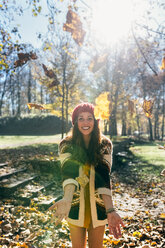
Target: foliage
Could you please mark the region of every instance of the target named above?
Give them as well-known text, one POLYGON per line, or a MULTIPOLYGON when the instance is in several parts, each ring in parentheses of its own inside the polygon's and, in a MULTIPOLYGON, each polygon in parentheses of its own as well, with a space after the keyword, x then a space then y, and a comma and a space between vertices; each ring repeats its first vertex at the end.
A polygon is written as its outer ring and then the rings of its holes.
POLYGON ((0 119, 0 131, 1 135, 41 135, 60 134, 61 130, 61 122, 60 118, 53 115, 39 115, 34 116, 16 117, 5 117, 0 119))
POLYGON ((95 117, 100 119, 103 120, 109 120, 110 114, 110 105, 109 96, 109 92, 104 92, 102 93, 96 98, 95 103, 96 103, 95 108, 95 117))
MULTIPOLYGON (((5 1, 0 5, 0 12, 3 17, 1 21, 0 44, 0 67, 1 71, 0 86, 0 115, 19 115, 22 113, 29 113, 32 111, 26 109, 26 103, 43 104, 47 105, 51 113, 62 117, 62 123, 66 121, 66 127, 62 124, 62 134, 67 129, 69 114, 74 105, 85 99, 95 103, 95 98, 104 92, 109 92, 109 99, 111 103, 111 118, 106 124, 111 135, 115 135, 120 132, 122 135, 131 134, 136 130, 139 132, 150 132, 150 137, 153 132, 154 138, 163 139, 164 133, 164 80, 162 75, 159 70, 159 65, 164 71, 164 49, 163 45, 164 29, 162 23, 155 23, 154 16, 154 9, 161 12, 164 7, 164 3, 150 0, 148 4, 148 9, 144 15, 132 24, 132 32, 127 40, 118 41, 118 45, 107 46, 94 39, 94 32, 91 28, 91 16, 92 10, 89 5, 83 2, 79 3, 75 1, 46 1, 47 14, 43 10, 41 0, 31 0, 23 4, 12 1, 9 2, 5 1), (40 49, 35 49, 29 44, 22 44, 19 40, 20 38, 19 27, 13 24, 15 14, 23 15, 27 10, 31 10, 32 15, 36 18, 40 15, 45 16, 48 21, 48 31, 46 35, 38 34, 38 39, 44 43, 40 49), (143 101, 149 100, 154 101, 152 119, 146 121, 141 106, 143 101), (134 102, 134 113, 132 106, 130 115, 130 102, 134 102), (60 20, 66 16, 66 21, 64 25, 60 20)), ((108 116, 107 113, 104 118, 108 116)))

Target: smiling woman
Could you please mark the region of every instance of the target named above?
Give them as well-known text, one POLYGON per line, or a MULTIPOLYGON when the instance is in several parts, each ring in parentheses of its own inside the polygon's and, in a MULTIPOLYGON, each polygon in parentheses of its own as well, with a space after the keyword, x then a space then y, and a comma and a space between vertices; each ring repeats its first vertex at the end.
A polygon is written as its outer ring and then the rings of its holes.
POLYGON ((117 42, 120 38, 129 36, 128 35, 131 27, 132 22, 136 20, 137 18, 142 12, 145 8, 145 2, 140 1, 138 5, 137 6, 136 1, 132 0, 103 0, 105 1, 98 0, 93 9, 92 28, 95 34, 95 38, 107 44, 113 44, 117 42))

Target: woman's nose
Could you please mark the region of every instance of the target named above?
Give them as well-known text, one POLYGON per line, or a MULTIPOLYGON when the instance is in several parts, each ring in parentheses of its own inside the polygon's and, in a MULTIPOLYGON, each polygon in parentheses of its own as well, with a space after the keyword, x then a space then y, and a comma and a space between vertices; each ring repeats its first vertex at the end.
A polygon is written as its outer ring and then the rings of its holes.
POLYGON ((88 119, 84 119, 84 123, 87 124, 89 123, 89 120, 88 119))

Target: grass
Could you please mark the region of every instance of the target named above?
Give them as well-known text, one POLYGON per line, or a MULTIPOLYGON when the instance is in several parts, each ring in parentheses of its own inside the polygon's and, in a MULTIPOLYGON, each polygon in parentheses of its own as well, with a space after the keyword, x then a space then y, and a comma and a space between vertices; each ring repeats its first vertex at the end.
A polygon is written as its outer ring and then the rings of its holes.
POLYGON ((136 168, 142 175, 143 177, 148 176, 153 176, 151 177, 157 176, 159 177, 162 170, 165 169, 165 150, 161 149, 159 149, 159 145, 164 145, 164 143, 162 142, 150 142, 152 143, 148 143, 136 144, 132 147, 130 149, 134 156, 139 162, 138 164, 137 162, 136 168))
MULTIPOLYGON (((23 154, 27 157, 32 157, 29 155, 39 154, 42 156, 41 154, 49 155, 51 153, 57 153, 57 145, 61 139, 61 134, 56 135, 44 136, 0 136, 0 149, 2 153, 4 149, 8 150, 7 156, 13 156, 12 150, 16 148, 15 153, 23 154)), ((144 178, 149 175, 153 177, 156 176, 160 176, 161 171, 165 168, 165 151, 158 148, 161 144, 163 147, 164 143, 162 142, 143 142, 135 141, 134 146, 130 147, 130 151, 132 155, 129 161, 135 164, 136 169, 144 178)), ((122 140, 125 143, 122 148, 124 152, 126 148, 125 145, 127 145, 127 140, 129 143, 129 137, 113 137, 112 141, 114 145, 114 152, 118 153, 118 146, 121 149, 122 140)), ((128 161, 124 162, 128 163, 128 161)))
POLYGON ((57 134, 59 135, 42 136, 5 136, 0 136, 0 148, 11 148, 20 146, 24 146, 33 144, 37 144, 54 143, 59 143, 59 142, 61 138, 61 134, 57 134))

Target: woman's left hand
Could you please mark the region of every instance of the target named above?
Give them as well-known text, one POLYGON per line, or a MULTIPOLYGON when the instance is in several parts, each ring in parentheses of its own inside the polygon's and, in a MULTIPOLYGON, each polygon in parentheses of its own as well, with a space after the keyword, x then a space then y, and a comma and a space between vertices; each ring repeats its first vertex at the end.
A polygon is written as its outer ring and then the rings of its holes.
POLYGON ((107 216, 108 221, 109 231, 112 236, 113 234, 116 239, 120 238, 122 234, 121 233, 121 226, 124 227, 124 224, 120 216, 114 211, 115 212, 108 213, 107 216))

